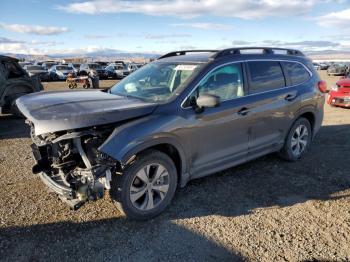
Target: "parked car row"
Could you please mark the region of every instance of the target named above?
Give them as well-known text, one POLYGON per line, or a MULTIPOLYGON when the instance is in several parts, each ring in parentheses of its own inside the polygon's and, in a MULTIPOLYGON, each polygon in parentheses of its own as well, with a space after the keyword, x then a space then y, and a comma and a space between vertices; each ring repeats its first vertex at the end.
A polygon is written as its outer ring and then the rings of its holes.
POLYGON ((340 63, 338 64, 333 64, 327 69, 327 73, 329 76, 332 75, 339 75, 344 76, 349 74, 349 64, 344 63, 340 63))
POLYGON ((77 63, 69 63, 67 64, 59 63, 56 61, 40 61, 34 63, 28 62, 19 62, 19 65, 30 75, 38 75, 42 81, 53 81, 66 80, 69 73, 75 77, 78 76, 97 76, 101 79, 121 79, 143 66, 143 64, 133 63, 128 63, 120 60, 111 63, 105 62, 77 63))
POLYGON ((327 70, 330 66, 330 64, 328 63, 318 63, 314 62, 313 65, 316 70, 327 70))

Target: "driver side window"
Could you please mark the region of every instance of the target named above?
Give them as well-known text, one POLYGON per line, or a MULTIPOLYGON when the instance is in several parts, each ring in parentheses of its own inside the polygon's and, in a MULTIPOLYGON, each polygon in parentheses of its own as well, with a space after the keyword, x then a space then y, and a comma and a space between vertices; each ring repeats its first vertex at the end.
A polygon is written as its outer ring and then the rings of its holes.
POLYGON ((203 79, 200 82, 197 88, 190 96, 186 101, 183 106, 186 107, 190 107, 196 104, 196 100, 199 95, 206 94, 216 95, 216 96, 220 97, 221 102, 232 99, 241 97, 245 95, 244 88, 243 76, 242 65, 241 63, 236 63, 227 65, 217 68, 203 79))
POLYGON ((236 64, 227 65, 219 68, 215 70, 204 78, 200 83, 198 88, 197 95, 206 94, 210 94, 215 95, 219 97, 221 101, 225 101, 244 96, 243 76, 242 71, 242 67, 240 63, 234 63, 236 64))

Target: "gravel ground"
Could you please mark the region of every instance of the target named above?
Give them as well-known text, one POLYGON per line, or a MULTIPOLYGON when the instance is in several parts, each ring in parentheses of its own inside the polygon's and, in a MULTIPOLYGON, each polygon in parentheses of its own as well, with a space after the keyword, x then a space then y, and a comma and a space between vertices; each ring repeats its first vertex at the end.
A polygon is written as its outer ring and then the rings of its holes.
MULTIPOLYGON (((36 176, 31 173, 33 162, 29 146, 31 142, 28 136, 28 129, 23 121, 4 115, 0 119, 0 260, 9 261, 42 261, 46 260, 109 261, 249 261, 350 261, 350 110, 329 107, 327 104, 324 123, 309 153, 303 160, 296 163, 284 162, 273 154, 208 177, 191 181, 186 188, 179 190, 170 208, 160 216, 148 222, 134 222, 126 220, 115 208, 108 197, 97 202, 88 203, 77 211, 72 211, 52 194, 48 193, 45 187, 36 176)), ((44 85, 47 90, 62 89, 65 83, 50 83, 44 85)), ((112 85, 112 81, 100 83, 104 86, 112 85)), ((334 83, 336 78, 327 78, 328 83, 334 83)))

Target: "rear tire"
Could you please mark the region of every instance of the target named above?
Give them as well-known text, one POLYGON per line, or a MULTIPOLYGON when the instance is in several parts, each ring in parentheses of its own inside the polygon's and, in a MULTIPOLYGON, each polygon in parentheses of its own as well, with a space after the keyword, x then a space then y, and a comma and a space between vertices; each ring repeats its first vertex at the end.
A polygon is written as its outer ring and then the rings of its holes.
POLYGON ((306 118, 302 117, 297 119, 291 128, 286 139, 283 147, 279 154, 283 159, 293 162, 298 160, 302 158, 308 151, 310 147, 312 139, 312 130, 310 122, 306 118))
POLYGON ((177 171, 173 161, 165 154, 156 150, 149 150, 136 157, 136 159, 128 166, 125 169, 121 176, 117 176, 112 180, 111 197, 119 210, 129 218, 135 220, 146 220, 155 217, 165 210, 169 205, 175 194, 177 186, 177 171))

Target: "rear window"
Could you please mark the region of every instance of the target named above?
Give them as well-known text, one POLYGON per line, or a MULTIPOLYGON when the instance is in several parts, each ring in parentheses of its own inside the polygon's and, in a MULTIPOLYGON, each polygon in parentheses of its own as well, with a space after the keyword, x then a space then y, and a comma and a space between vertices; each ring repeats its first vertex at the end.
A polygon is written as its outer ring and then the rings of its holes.
POLYGON ((40 66, 27 66, 27 69, 30 70, 41 70, 44 69, 40 66))
POLYGON ((74 68, 67 66, 63 65, 61 66, 56 66, 56 69, 59 70, 71 70, 74 68))
POLYGON ((247 63, 249 68, 250 76, 250 94, 252 94, 278 89, 286 86, 285 79, 280 63, 276 61, 253 61, 247 63))
POLYGON ((92 69, 102 69, 102 66, 101 65, 96 63, 97 64, 89 64, 89 68, 92 69))
POLYGON ((305 67, 298 63, 292 62, 283 62, 283 65, 291 81, 292 86, 293 85, 297 85, 305 82, 310 79, 310 75, 308 71, 305 68, 305 67))

